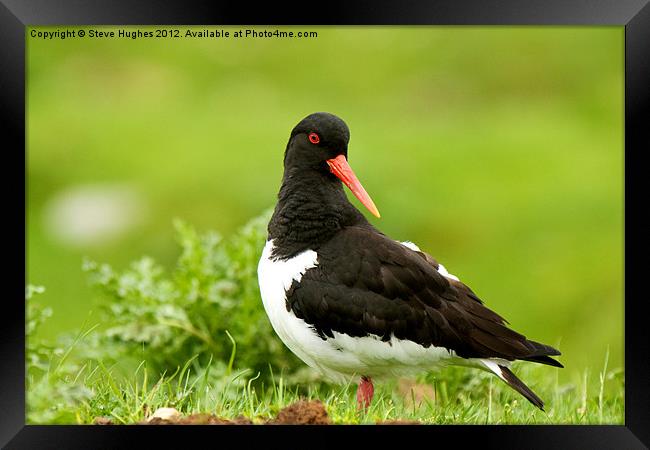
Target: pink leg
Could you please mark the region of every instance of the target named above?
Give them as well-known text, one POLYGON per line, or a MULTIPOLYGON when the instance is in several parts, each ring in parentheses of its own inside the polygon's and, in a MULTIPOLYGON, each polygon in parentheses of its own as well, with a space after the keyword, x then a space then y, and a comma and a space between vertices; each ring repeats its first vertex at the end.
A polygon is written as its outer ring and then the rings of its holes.
POLYGON ((362 375, 360 382, 358 386, 357 395, 357 406, 359 410, 364 409, 368 409, 371 403, 374 393, 374 389, 371 378, 362 375))

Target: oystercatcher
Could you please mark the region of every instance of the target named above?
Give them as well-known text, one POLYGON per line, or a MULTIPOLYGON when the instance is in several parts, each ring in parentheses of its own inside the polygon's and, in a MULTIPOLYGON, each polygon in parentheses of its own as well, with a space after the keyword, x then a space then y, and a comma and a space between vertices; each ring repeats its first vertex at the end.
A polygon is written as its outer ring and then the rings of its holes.
POLYGON ((274 330, 288 348, 307 364, 335 382, 346 382, 355 376, 361 377, 357 392, 358 408, 368 408, 373 396, 373 379, 414 373, 452 365, 461 365, 479 368, 492 372, 537 407, 543 410, 543 401, 508 369, 513 360, 524 360, 559 367, 564 366, 550 357, 561 353, 553 347, 533 341, 507 327, 506 320, 486 307, 475 293, 428 254, 412 243, 393 240, 374 227, 347 199, 343 187, 344 183, 366 208, 378 218, 380 213, 347 162, 349 130, 344 121, 330 113, 318 112, 305 117, 292 130, 284 155, 284 173, 276 207, 268 226, 268 238, 258 265, 258 277, 263 304, 274 330))

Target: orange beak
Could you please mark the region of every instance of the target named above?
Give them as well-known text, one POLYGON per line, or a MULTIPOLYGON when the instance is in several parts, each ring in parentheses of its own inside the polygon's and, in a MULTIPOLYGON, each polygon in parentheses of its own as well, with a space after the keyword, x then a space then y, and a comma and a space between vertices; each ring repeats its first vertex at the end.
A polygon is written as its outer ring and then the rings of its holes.
POLYGON ((330 168, 330 171, 344 183, 366 208, 375 216, 379 218, 380 215, 374 203, 357 178, 352 169, 349 165, 344 155, 340 155, 335 158, 327 160, 326 161, 330 168))

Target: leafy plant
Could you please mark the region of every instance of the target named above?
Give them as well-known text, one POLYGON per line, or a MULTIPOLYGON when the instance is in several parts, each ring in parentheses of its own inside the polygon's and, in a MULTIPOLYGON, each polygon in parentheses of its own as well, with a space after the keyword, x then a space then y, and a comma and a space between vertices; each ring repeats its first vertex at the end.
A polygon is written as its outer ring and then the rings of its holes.
POLYGON ((71 362, 68 358, 74 346, 92 331, 91 329, 78 333, 67 346, 50 345, 41 340, 34 339, 34 335, 40 326, 52 315, 52 310, 33 302, 32 297, 45 291, 44 287, 29 285, 26 290, 27 312, 26 337, 27 341, 26 361, 27 369, 27 423, 70 423, 75 421, 77 405, 93 394, 84 384, 76 382, 87 366, 71 362))
POLYGON ((233 369, 251 369, 254 374, 260 372, 263 380, 270 375, 269 365, 277 372, 290 373, 303 366, 276 337, 261 304, 257 278, 257 265, 266 237, 266 228, 270 215, 269 211, 250 222, 227 241, 215 232, 200 233, 184 222, 176 220, 174 224, 182 251, 175 268, 169 274, 151 258, 145 257, 135 262, 126 270, 119 272, 108 265, 86 260, 83 266, 93 284, 101 288, 104 294, 102 321, 106 326, 101 332, 95 345, 93 357, 101 359, 111 358, 115 360, 133 359, 133 365, 146 360, 150 370, 171 373, 195 356, 198 367, 205 367, 208 361, 223 362, 229 374, 233 369))

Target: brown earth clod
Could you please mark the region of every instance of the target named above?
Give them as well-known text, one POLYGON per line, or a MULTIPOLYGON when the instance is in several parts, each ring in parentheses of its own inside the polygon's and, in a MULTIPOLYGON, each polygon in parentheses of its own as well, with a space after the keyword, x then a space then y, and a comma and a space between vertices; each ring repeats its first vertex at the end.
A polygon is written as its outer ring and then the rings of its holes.
POLYGON ((322 402, 318 400, 310 401, 301 400, 282 409, 275 418, 266 422, 267 424, 296 425, 330 425, 331 421, 328 416, 327 412, 322 402))

